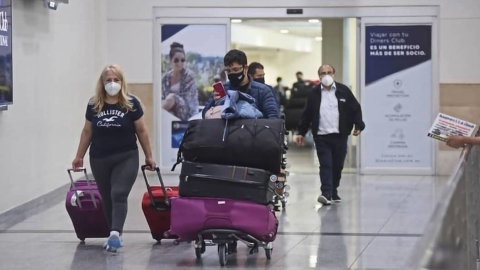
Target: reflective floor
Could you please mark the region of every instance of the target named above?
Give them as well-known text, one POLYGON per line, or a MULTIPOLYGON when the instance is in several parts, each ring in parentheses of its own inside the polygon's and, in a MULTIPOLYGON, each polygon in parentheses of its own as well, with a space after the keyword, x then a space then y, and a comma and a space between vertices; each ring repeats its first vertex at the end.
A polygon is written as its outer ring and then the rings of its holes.
MULTIPOLYGON (((275 242, 272 260, 267 261, 264 252, 248 256, 246 246, 239 244, 239 253, 229 256, 228 269, 323 269, 327 270, 362 269, 366 270, 403 269, 422 233, 435 204, 440 196, 444 180, 432 177, 398 176, 358 176, 354 174, 344 174, 339 195, 344 199, 341 204, 323 207, 316 202, 320 186, 318 175, 313 168, 312 153, 307 149, 292 149, 292 165, 305 166, 306 174, 297 169, 290 176, 291 194, 285 211, 278 213, 280 232, 275 242)), ((103 239, 87 239, 86 244, 80 244, 74 233, 63 202, 32 217, 0 234, 0 270, 19 269, 76 269, 80 270, 121 269, 143 270, 150 269, 220 269, 216 247, 207 247, 207 251, 202 260, 196 260, 192 244, 173 245, 172 241, 165 240, 160 246, 150 236, 140 205, 141 196, 145 190, 143 179, 139 178, 130 197, 129 213, 124 238, 124 247, 115 257, 101 250, 103 239)), ((177 179, 172 176, 165 176, 167 183, 174 184, 177 179)))

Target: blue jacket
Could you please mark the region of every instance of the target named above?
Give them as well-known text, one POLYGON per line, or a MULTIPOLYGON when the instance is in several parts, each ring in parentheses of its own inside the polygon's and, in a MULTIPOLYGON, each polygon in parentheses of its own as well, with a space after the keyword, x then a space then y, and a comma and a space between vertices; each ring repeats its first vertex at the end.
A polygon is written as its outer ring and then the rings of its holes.
MULTIPOLYGON (((263 84, 253 81, 251 78, 246 92, 246 93, 255 99, 255 104, 259 111, 263 114, 264 118, 269 119, 279 119, 279 109, 277 103, 273 94, 270 88, 263 84)), ((202 113, 202 117, 205 118, 205 114, 211 107, 215 105, 215 102, 212 94, 205 106, 202 113)), ((235 87, 229 84, 231 83, 226 83, 224 86, 226 90, 237 90, 238 92, 238 87, 235 87)))
POLYGON ((231 90, 227 90, 227 96, 215 102, 215 106, 223 106, 222 110, 221 115, 223 119, 244 118, 248 119, 263 118, 262 113, 256 108, 255 101, 252 97, 247 94, 237 91, 231 90))
POLYGON ((276 102, 280 112, 280 100, 279 93, 271 86, 267 84, 265 85, 270 88, 272 92, 272 93, 274 96, 276 102))

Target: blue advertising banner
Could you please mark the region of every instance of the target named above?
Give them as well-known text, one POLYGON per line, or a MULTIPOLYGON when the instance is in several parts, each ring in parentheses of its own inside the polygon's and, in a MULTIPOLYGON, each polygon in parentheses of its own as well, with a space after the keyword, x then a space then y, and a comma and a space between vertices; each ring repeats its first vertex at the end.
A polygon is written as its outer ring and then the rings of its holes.
POLYGON ((13 103, 13 84, 12 61, 12 0, 0 0, 0 105, 8 105, 13 103))
POLYGON ((426 135, 432 122, 432 25, 367 25, 365 31, 365 86, 362 93, 364 116, 368 125, 362 139, 362 168, 430 168, 432 159, 431 142, 426 135))

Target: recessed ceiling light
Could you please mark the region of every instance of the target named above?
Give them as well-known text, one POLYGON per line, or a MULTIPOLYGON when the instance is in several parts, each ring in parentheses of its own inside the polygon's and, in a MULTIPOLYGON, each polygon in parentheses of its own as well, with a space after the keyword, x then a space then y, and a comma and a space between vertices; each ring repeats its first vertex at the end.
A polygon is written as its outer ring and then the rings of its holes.
POLYGON ((283 29, 284 30, 280 30, 280 33, 284 34, 288 34, 289 32, 289 30, 283 29))
POLYGON ((231 22, 234 23, 240 23, 243 21, 240 19, 232 19, 231 22))
POLYGON ((310 18, 309 23, 318 23, 321 21, 318 19, 311 19, 310 18))
POLYGON ((321 37, 315 37, 315 40, 318 41, 322 41, 323 38, 321 37))

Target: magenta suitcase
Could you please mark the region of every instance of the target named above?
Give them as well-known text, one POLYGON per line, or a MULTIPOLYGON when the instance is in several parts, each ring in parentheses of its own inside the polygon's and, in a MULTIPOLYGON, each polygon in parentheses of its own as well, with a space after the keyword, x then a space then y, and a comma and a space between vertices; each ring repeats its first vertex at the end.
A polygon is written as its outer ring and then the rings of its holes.
POLYGON ((74 181, 71 172, 73 170, 68 170, 71 182, 70 190, 67 192, 66 199, 66 209, 71 219, 78 238, 83 241, 87 238, 104 238, 109 236, 110 231, 103 209, 102 199, 97 187, 95 181, 89 180, 87 174, 86 169, 83 169, 86 178, 83 180, 74 181))
POLYGON ((267 206, 250 202, 227 199, 205 198, 180 198, 172 198, 171 219, 171 225, 169 233, 179 236, 181 241, 193 241, 198 239, 198 233, 205 230, 219 229, 220 230, 235 230, 249 234, 261 241, 269 242, 273 242, 276 237, 278 225, 278 221, 273 212, 267 206))

